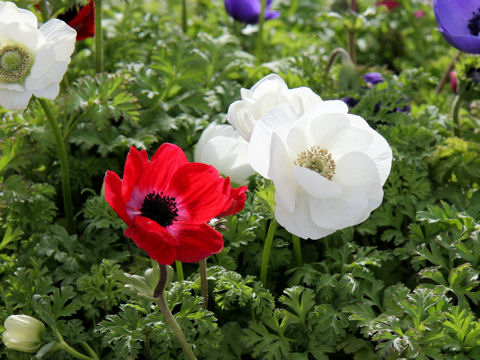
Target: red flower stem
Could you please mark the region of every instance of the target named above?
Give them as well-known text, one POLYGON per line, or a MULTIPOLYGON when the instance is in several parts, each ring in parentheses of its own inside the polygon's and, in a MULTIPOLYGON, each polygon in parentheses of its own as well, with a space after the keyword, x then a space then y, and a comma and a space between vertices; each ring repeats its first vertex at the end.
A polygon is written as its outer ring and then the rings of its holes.
POLYGON ((187 18, 187 9, 186 0, 182 0, 182 29, 184 33, 186 33, 188 29, 187 18))
POLYGON ((351 9, 353 12, 357 12, 357 4, 356 0, 351 0, 351 9))
POLYGON ((333 50, 327 62, 327 64, 325 70, 325 74, 328 75, 332 67, 335 62, 340 56, 342 57, 342 61, 347 61, 352 62, 352 60, 349 53, 344 49, 340 47, 333 50))
POLYGON ((262 257, 261 269, 260 274, 260 280, 265 287, 266 285, 269 259, 272 245, 273 243, 273 238, 277 227, 277 223, 275 219, 272 219, 270 222, 264 246, 262 257))
POLYGON ((95 18, 95 72, 98 73, 103 72, 103 38, 102 23, 102 0, 94 0, 94 4, 95 10, 94 14, 95 18))
POLYGON ((184 280, 184 275, 182 262, 175 260, 175 263, 177 275, 177 281, 179 281, 180 282, 184 280))
POLYGON ((55 117, 50 103, 46 99, 37 98, 44 111, 48 121, 53 131, 57 145, 58 157, 60 162, 64 208, 67 225, 67 230, 71 235, 74 231, 73 208, 72 196, 71 193, 70 176, 68 158, 65 142, 58 124, 55 117))
POLYGON ((197 360, 197 359, 193 352, 191 345, 187 341, 181 329, 169 309, 167 304, 165 300, 164 293, 167 277, 167 270, 165 265, 159 263, 160 273, 160 278, 158 283, 154 291, 154 297, 160 310, 164 316, 165 320, 170 328, 174 333, 182 348, 188 360, 197 360))
POLYGON ((296 259, 296 265, 299 267, 301 267, 303 263, 302 260, 302 256, 300 240, 298 236, 294 235, 292 235, 293 246, 295 261, 296 259))
POLYGON ((449 74, 453 69, 455 65, 455 63, 459 60, 461 53, 460 51, 459 51, 452 60, 448 67, 447 68, 440 81, 435 90, 435 95, 438 95, 441 91, 446 83, 449 76, 449 74))
POLYGON ((265 18, 266 0, 261 0, 261 10, 259 15, 258 30, 257 47, 256 52, 257 62, 258 64, 262 63, 263 57, 263 31, 265 20, 265 18))
POLYGON ((204 259, 199 261, 199 268, 201 283, 201 292, 203 299, 203 307, 206 311, 208 308, 208 287, 207 274, 207 270, 206 259, 204 259))

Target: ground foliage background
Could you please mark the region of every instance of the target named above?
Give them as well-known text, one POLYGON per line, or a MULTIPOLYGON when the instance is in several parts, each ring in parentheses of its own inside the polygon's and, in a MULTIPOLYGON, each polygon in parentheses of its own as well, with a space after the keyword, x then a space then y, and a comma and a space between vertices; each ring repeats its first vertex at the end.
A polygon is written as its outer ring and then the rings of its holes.
MULTIPOLYGON (((180 145, 190 158, 202 130, 212 121, 224 122, 229 104, 240 97, 240 87, 248 87, 272 71, 280 74, 290 87, 309 86, 325 100, 352 96, 361 101, 351 112, 363 116, 391 145, 394 155, 392 172, 386 184, 384 202, 366 222, 317 241, 302 240, 303 266, 294 264, 291 236, 281 229, 275 236, 266 288, 257 279, 269 215, 263 199, 267 195, 258 178, 252 177, 245 210, 227 220, 224 251, 208 259, 210 298, 209 311, 202 310, 197 264, 185 265, 186 281, 170 283, 166 300, 200 359, 480 359, 480 279, 480 144, 478 103, 462 109, 461 131, 454 137, 449 113, 453 95, 448 87, 437 97, 434 88, 456 52, 437 32, 432 8, 423 2, 406 0, 391 13, 367 1, 358 2, 361 10, 371 7, 358 30, 357 57, 360 73, 380 71, 386 81, 370 89, 339 81, 340 65, 325 75, 326 60, 334 48, 347 46, 344 26, 345 4, 337 2, 302 0, 295 9, 290 0, 273 1, 282 16, 266 23, 266 62, 258 65, 254 56, 256 35, 244 35, 226 14, 221 0, 189 0, 189 31, 184 35, 180 29, 179 6, 176 1, 105 1, 105 74, 93 75, 93 39, 78 43, 56 104, 69 147, 77 231, 70 236, 64 227, 59 166, 54 139, 39 105, 34 101, 25 113, 0 111, 0 324, 9 314, 30 314, 48 325, 45 343, 54 340, 55 326, 73 347, 86 340, 103 359, 183 359, 174 336, 149 297, 154 282, 149 258, 123 235, 124 224, 104 201, 101 190, 106 169, 121 173, 129 145, 148 150, 150 154, 164 141, 180 145), (411 105, 411 113, 391 111, 396 106, 411 105), (418 9, 427 11, 423 19, 412 16, 418 9)), ((29 359, 31 355, 0 348, 0 358, 29 359)), ((69 359, 64 351, 47 358, 69 359)), ((24 8, 36 1, 16 1, 24 8)), ((51 1, 60 8, 62 1, 51 1)))

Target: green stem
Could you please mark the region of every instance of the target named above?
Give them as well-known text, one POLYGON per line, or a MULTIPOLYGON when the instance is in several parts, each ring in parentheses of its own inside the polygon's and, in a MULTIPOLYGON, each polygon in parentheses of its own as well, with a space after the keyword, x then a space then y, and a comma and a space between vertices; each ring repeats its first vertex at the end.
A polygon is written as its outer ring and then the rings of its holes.
POLYGON ((199 268, 201 283, 201 292, 203 299, 203 307, 206 311, 208 308, 208 287, 207 274, 207 270, 206 259, 204 259, 199 261, 199 268))
POLYGON ((459 135, 460 123, 459 113, 464 100, 458 95, 457 95, 454 100, 452 104, 452 116, 454 127, 453 131, 455 135, 459 135))
POLYGON ((184 280, 184 275, 182 262, 181 262, 177 260, 175 261, 177 276, 177 281, 181 282, 182 281, 184 280))
POLYGON ((82 360, 87 360, 98 359, 98 357, 93 358, 85 355, 79 352, 73 348, 64 341, 63 340, 60 344, 59 348, 67 352, 75 358, 82 360))
POLYGON ((295 15, 297 11, 299 3, 299 0, 292 0, 291 3, 290 7, 287 14, 289 16, 295 15))
POLYGON ((293 245, 294 255, 296 262, 297 266, 301 267, 303 262, 302 261, 302 256, 300 240, 298 236, 294 235, 292 235, 293 245))
POLYGON ((182 29, 184 33, 186 33, 188 29, 187 18, 187 9, 186 0, 182 0, 182 29))
POLYGON ((55 117, 50 103, 46 99, 37 98, 44 111, 53 131, 57 145, 60 164, 61 169, 62 185, 64 205, 65 215, 67 223, 67 229, 69 233, 74 233, 73 206, 71 190, 69 167, 66 145, 55 117))
POLYGON ((272 219, 269 225, 263 251, 260 275, 260 281, 266 286, 268 267, 269 260, 271 249, 273 242, 273 238, 277 227, 277 223, 275 219, 272 219))
POLYGON ((356 32, 355 28, 351 28, 353 29, 347 29, 348 41, 348 52, 350 56, 350 58, 353 64, 356 64, 356 32))
POLYGON ((145 360, 149 360, 151 359, 150 352, 150 330, 147 330, 145 334, 144 351, 144 356, 145 360))
POLYGON ((94 350, 85 342, 81 342, 81 344, 83 347, 87 352, 90 356, 91 358, 97 360, 98 358, 98 357, 94 350))
POLYGON ((166 265, 159 264, 160 270, 160 278, 153 295, 156 299, 157 304, 159 307, 167 323, 171 329, 174 333, 182 348, 188 360, 198 360, 194 354, 191 345, 187 341, 182 331, 169 309, 167 304, 165 300, 164 293, 167 277, 167 272, 166 265))
POLYGON ((71 133, 76 127, 89 113, 88 111, 84 111, 81 115, 78 116, 72 121, 67 125, 63 136, 66 142, 71 133))
POLYGON ((258 30, 257 47, 256 51, 257 63, 260 64, 262 63, 263 55, 263 33, 265 20, 264 15, 265 17, 266 0, 261 0, 261 10, 259 15, 258 30))
POLYGON ((95 12, 95 72, 98 73, 103 72, 103 43, 102 20, 102 0, 94 0, 95 12))
POLYGON ((335 49, 334 49, 328 59, 325 71, 325 74, 328 75, 333 65, 337 59, 341 56, 343 61, 348 61, 353 63, 349 53, 344 49, 340 47, 335 49))
POLYGON ((44 23, 48 21, 49 19, 49 14, 47 5, 47 1, 45 0, 41 0, 39 4, 41 13, 42 14, 42 18, 44 23))

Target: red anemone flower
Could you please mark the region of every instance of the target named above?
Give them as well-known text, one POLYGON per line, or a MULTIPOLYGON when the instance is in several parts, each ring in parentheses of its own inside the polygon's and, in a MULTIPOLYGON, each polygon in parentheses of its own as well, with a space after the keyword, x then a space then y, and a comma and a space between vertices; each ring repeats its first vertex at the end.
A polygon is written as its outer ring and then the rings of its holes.
POLYGON ((386 6, 389 11, 390 11, 400 6, 400 4, 398 1, 394 0, 385 0, 377 3, 377 6, 382 6, 380 5, 386 6))
POLYGON ((73 8, 62 14, 58 16, 58 18, 68 23, 68 25, 75 29, 77 32, 77 42, 94 36, 95 32, 94 9, 95 9, 93 0, 90 0, 86 5, 80 8, 73 8))
POLYGON ((105 196, 108 203, 129 227, 125 230, 125 235, 130 238, 153 259, 162 264, 171 264, 176 260, 184 262, 196 262, 221 251, 223 247, 222 235, 207 224, 212 218, 225 213, 232 214, 242 209, 244 201, 240 205, 242 193, 245 197, 246 186, 235 190, 231 187, 229 178, 224 179, 213 166, 200 163, 190 163, 181 149, 174 144, 163 144, 149 161, 147 153, 131 147, 124 166, 123 180, 114 172, 108 170, 105 177, 105 196))

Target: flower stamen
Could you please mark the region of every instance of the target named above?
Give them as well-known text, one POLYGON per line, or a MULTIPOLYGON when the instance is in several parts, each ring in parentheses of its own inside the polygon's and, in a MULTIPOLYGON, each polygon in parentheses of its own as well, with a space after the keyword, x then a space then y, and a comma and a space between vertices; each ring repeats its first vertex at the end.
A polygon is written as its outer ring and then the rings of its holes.
POLYGON ((314 171, 318 173, 331 181, 335 173, 336 166, 331 154, 325 149, 319 148, 321 146, 315 145, 299 154, 293 164, 297 166, 304 167, 314 171))
POLYGON ((478 36, 480 32, 480 8, 476 11, 478 12, 473 12, 473 17, 469 20, 468 24, 468 28, 469 28, 471 34, 475 36, 478 36))
POLYGON ((176 202, 175 197, 171 197, 166 195, 162 192, 158 194, 154 192, 146 195, 142 204, 141 211, 140 209, 142 215, 153 220, 163 227, 171 226, 178 216, 178 211, 176 202))
POLYGON ((0 80, 11 82, 17 82, 24 79, 30 69, 31 65, 31 55, 24 49, 16 45, 8 45, 0 49, 0 80))

